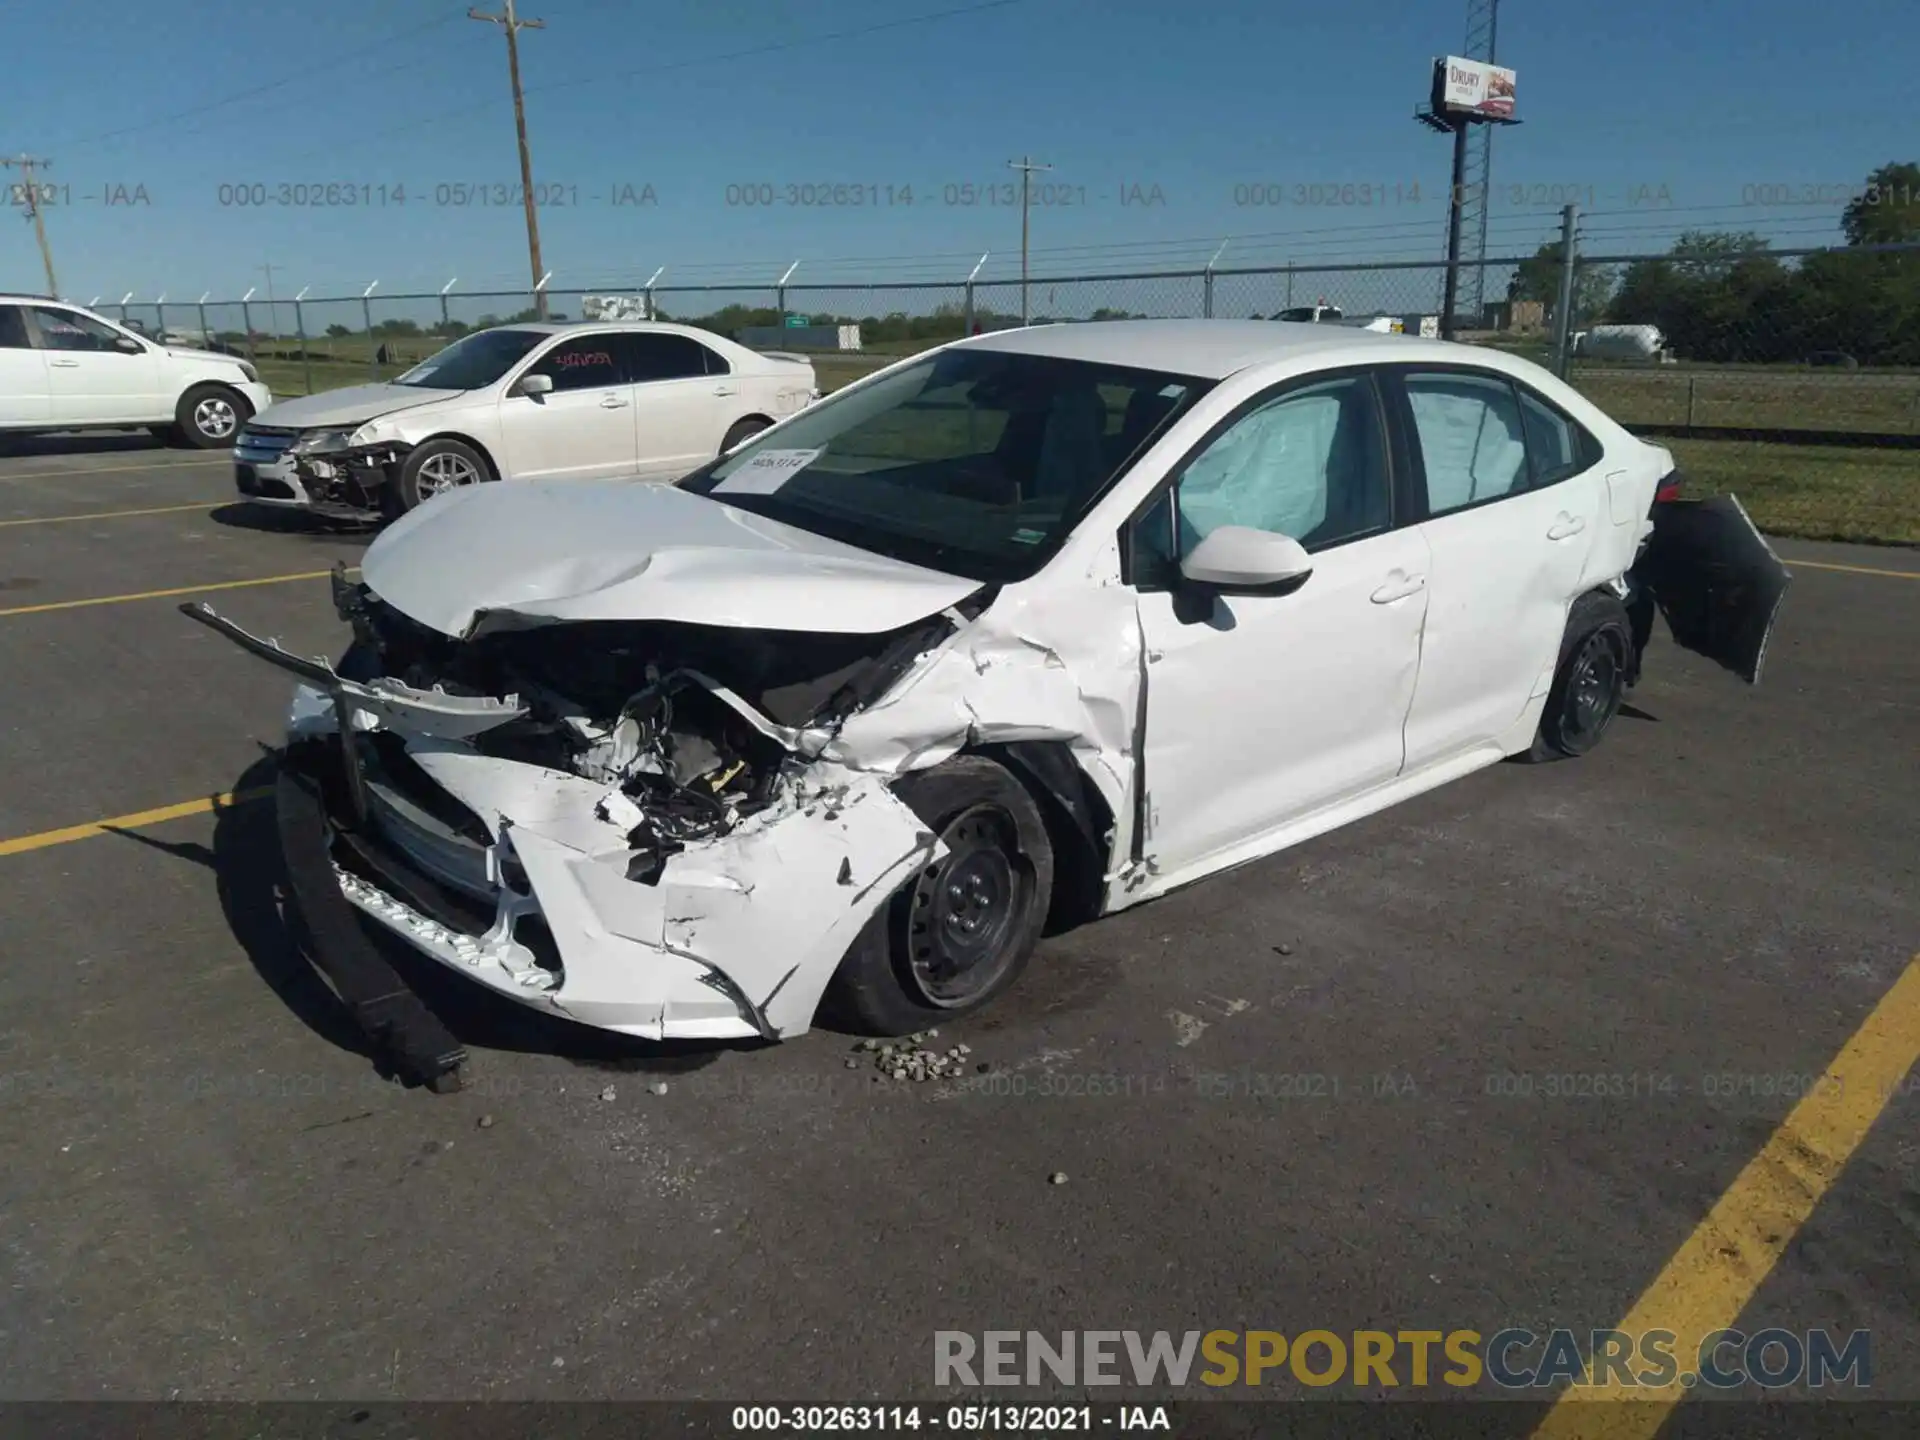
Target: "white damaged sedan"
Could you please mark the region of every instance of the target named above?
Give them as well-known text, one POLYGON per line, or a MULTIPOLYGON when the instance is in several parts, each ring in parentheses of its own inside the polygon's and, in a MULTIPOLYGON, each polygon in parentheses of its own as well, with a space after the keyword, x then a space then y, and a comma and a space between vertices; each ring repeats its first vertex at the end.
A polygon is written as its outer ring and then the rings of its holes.
POLYGON ((1406 337, 1268 322, 1140 321, 1040 327, 971 338, 904 361, 827 398, 672 485, 485 485, 452 492, 396 522, 365 554, 360 585, 336 575, 336 604, 358 639, 338 665, 298 658, 194 604, 187 612, 300 677, 277 796, 288 871, 322 967, 397 1067, 440 1089, 455 1083, 464 1052, 369 942, 365 921, 510 1000, 637 1038, 782 1038, 806 1032, 826 997, 866 1030, 902 1034, 979 1008, 1016 981, 1044 928, 1115 911, 1303 840, 1507 757, 1577 757, 1602 739, 1663 614, 1676 640, 1756 682, 1787 574, 1732 499, 1681 500, 1669 452, 1638 440, 1544 370, 1498 352, 1406 337))

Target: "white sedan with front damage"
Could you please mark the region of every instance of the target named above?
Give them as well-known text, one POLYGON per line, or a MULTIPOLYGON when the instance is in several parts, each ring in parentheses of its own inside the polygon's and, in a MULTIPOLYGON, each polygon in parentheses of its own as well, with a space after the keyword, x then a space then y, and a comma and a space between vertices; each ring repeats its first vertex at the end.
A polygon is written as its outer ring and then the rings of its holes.
POLYGON ((367 939, 382 930, 501 997, 639 1038, 794 1037, 826 1002, 870 1032, 906 1033, 979 1008, 1015 982, 1044 927, 1119 910, 1296 843, 1505 758, 1577 757, 1600 741, 1636 677, 1660 611, 1677 641, 1756 681, 1787 574, 1732 499, 1683 500, 1669 452, 1636 439, 1543 369, 1492 350, 1304 324, 1137 321, 1023 329, 959 341, 867 377, 671 486, 477 486, 394 524, 364 555, 363 584, 336 577, 336 604, 358 638, 339 664, 300 659, 195 605, 188 612, 301 677, 278 791, 286 860, 322 966, 399 1065, 444 1084, 463 1054, 367 939))
POLYGON ((517 324, 470 333, 391 382, 349 387, 281 401, 250 419, 234 447, 235 486, 244 501, 347 517, 399 515, 444 491, 503 480, 676 479, 808 404, 819 395, 812 365, 804 356, 760 353, 698 328, 646 321, 578 324, 517 324))

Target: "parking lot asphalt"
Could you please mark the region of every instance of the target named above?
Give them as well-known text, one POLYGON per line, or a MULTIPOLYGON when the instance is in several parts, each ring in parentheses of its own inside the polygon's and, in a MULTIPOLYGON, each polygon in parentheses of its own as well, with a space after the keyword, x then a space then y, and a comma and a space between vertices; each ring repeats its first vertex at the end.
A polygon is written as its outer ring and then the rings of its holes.
MULTIPOLYGON (((1021 986, 984 1015, 941 1030, 991 1068, 957 1084, 882 1081, 830 1030, 775 1047, 663 1051, 548 1026, 442 983, 432 995, 473 1052, 464 1093, 439 1098, 379 1079, 280 913, 271 807, 246 798, 270 776, 288 683, 176 611, 190 594, 307 654, 341 647, 322 572, 368 536, 268 524, 233 503, 225 460, 131 442, 73 442, 0 457, 0 1254, 0 1398, 665 1398, 858 1400, 931 1395, 936 1330, 1597 1329, 1627 1317, 1872 1332, 1873 1394, 1920 1400, 1920 1113, 1898 1055, 1920 1043, 1908 966, 1920 944, 1920 557, 1911 551, 1782 543, 1795 575, 1763 684, 1753 691, 1659 638, 1629 712, 1583 761, 1492 769, 1255 865, 1047 941, 1021 986), (1784 1142, 1805 1160, 1787 1181, 1753 1172, 1798 1098, 1865 1033, 1883 1093, 1784 1142)), ((1269 1375, 1269 1398, 1323 1394, 1269 1375)))

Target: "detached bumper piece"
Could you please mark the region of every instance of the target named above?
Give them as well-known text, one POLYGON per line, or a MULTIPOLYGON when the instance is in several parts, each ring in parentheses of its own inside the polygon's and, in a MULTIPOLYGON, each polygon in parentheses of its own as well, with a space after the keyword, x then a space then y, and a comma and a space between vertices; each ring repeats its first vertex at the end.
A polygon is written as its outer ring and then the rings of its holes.
POLYGON ((330 980, 376 1054, 404 1079, 441 1094, 459 1090, 459 1071, 468 1054, 437 1017, 429 1011, 372 943, 356 910, 344 895, 335 856, 337 842, 366 858, 360 836, 349 830, 334 836, 342 814, 352 809, 336 736, 334 744, 319 740, 297 743, 285 751, 276 787, 277 820, 289 885, 311 938, 311 958, 330 980))
POLYGON ((1790 575, 1733 495, 1722 495, 1699 500, 1657 501, 1651 510, 1652 533, 1629 578, 1656 602, 1677 644, 1718 663, 1750 684, 1757 684, 1790 575))

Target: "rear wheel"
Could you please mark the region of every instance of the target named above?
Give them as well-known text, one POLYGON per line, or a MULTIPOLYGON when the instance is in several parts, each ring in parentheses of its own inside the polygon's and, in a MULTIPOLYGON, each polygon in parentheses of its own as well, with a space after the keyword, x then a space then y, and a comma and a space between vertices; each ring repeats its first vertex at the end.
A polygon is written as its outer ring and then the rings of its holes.
POLYGON ((947 855, 918 873, 877 913, 854 942, 834 979, 834 997, 854 1024, 875 1034, 902 1035, 979 1009, 1014 983, 1032 955, 1049 909, 1054 863, 1043 817, 1031 794, 1003 767, 982 757, 962 756, 897 781, 894 791, 945 844, 947 855))
POLYGON ((229 448, 235 444, 241 429, 253 413, 249 402, 238 392, 224 385, 209 383, 190 387, 177 403, 173 433, 179 442, 194 448, 229 448))
POLYGON ((1611 593, 1590 593, 1580 596, 1571 607, 1560 656, 1536 736, 1524 759, 1536 763, 1580 756, 1597 746, 1620 709, 1627 687, 1634 649, 1633 632, 1625 606, 1611 593))
POLYGON ((749 417, 736 422, 726 433, 721 443, 720 453, 724 454, 743 442, 769 428, 771 422, 755 417, 749 417))

